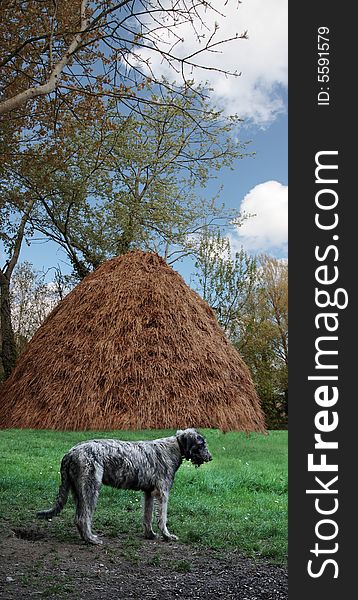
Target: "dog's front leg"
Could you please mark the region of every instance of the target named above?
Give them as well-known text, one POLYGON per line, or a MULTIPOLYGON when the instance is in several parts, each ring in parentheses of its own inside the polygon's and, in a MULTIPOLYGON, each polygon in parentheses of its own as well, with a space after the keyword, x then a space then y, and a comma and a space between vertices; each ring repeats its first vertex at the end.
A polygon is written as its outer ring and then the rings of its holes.
POLYGON ((152 528, 152 524, 153 508, 154 498, 150 492, 144 492, 144 513, 143 517, 144 533, 145 538, 150 539, 154 539, 158 536, 154 532, 152 528))
POLYGON ((156 503, 157 517, 158 527, 161 532, 164 539, 168 541, 174 541, 178 540, 178 537, 170 533, 167 528, 167 507, 168 505, 169 491, 157 490, 154 493, 156 503))

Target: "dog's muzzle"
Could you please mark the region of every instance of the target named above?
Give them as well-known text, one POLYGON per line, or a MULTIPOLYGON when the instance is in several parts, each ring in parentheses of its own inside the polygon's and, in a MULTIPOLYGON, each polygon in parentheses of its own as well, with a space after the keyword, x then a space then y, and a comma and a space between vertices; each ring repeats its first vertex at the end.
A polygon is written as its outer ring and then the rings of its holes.
POLYGON ((199 452, 201 453, 192 452, 191 456, 191 460, 192 462, 195 466, 199 466, 203 464, 212 460, 212 456, 207 450, 205 453, 199 452))

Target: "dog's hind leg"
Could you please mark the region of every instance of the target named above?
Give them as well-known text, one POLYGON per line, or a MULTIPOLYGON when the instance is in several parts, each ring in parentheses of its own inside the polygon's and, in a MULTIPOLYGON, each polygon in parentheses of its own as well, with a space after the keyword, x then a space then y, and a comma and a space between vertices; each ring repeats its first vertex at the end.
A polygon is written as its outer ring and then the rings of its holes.
POLYGON ((143 517, 144 533, 145 538, 150 539, 154 539, 158 536, 154 532, 152 528, 152 522, 153 510, 154 498, 150 492, 144 492, 144 513, 143 517))
POLYGON ((94 473, 81 478, 74 485, 74 497, 76 505, 75 523, 82 539, 88 543, 95 544, 102 544, 102 541, 98 537, 92 533, 92 518, 94 510, 95 510, 102 481, 102 472, 97 471, 94 473))

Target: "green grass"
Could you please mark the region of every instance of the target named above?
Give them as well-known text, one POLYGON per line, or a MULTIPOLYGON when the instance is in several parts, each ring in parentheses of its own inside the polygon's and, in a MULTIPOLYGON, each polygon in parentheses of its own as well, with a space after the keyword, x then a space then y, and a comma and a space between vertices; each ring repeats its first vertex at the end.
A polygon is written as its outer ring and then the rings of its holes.
MULTIPOLYGON (((221 550, 236 550, 253 557, 265 556, 275 563, 284 564, 287 556, 287 431, 271 431, 268 436, 257 434, 248 435, 232 432, 224 434, 216 430, 203 430, 214 460, 196 470, 191 463, 184 461, 176 476, 169 503, 168 528, 180 536, 180 542, 221 550)), ((0 434, 0 520, 13 528, 48 528, 57 539, 69 541, 77 535, 73 523, 73 505, 71 499, 60 516, 49 523, 36 520, 35 511, 51 506, 58 489, 60 460, 65 452, 78 441, 98 437, 118 437, 122 439, 151 439, 173 434, 171 431, 109 432, 63 432, 24 430, 2 430, 0 434)), ((140 492, 103 487, 94 518, 94 530, 110 537, 128 533, 140 537, 142 530, 142 500, 140 492)), ((137 548, 128 548, 127 552, 137 554, 137 548)))

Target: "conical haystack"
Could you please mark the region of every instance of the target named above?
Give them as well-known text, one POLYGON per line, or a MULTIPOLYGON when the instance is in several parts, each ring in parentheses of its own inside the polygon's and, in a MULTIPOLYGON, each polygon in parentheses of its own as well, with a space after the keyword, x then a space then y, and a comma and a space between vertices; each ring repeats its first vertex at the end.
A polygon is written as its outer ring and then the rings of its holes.
POLYGON ((106 262, 82 281, 52 312, 33 337, 11 376, 0 389, 0 428, 35 428, 69 430, 93 430, 201 427, 218 428, 223 430, 264 431, 264 419, 248 369, 234 347, 228 342, 211 309, 162 258, 155 254, 135 251, 106 262))

